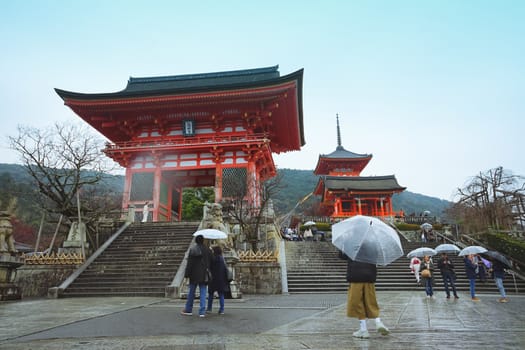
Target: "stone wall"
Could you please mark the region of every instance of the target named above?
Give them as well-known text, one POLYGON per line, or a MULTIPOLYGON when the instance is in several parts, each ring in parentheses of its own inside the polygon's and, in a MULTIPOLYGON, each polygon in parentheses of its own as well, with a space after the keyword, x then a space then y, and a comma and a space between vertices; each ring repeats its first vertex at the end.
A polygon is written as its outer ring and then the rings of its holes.
POLYGON ((79 267, 75 265, 26 265, 17 269, 17 274, 15 280, 15 284, 21 289, 22 297, 46 297, 48 293, 48 288, 59 286, 67 278, 79 267))
POLYGON ((240 289, 243 294, 282 294, 281 269, 278 262, 240 262, 235 265, 237 279, 240 289))

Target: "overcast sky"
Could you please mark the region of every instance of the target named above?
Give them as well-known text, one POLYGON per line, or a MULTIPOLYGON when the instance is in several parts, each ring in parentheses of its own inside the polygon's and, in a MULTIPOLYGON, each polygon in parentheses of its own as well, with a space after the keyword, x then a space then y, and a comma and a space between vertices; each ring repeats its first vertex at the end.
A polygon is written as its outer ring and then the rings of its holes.
POLYGON ((320 154, 332 153, 337 145, 335 115, 339 114, 344 148, 356 153, 370 153, 374 156, 361 175, 396 175, 399 183, 410 191, 451 200, 456 189, 480 172, 501 166, 517 175, 525 175, 524 149, 525 107, 525 1, 401 1, 269 1, 129 1, 98 1, 0 0, 0 116, 2 124, 0 163, 17 163, 17 156, 7 148, 7 135, 16 135, 17 124, 46 128, 57 121, 79 120, 52 89, 57 88, 79 92, 113 92, 123 90, 129 77, 173 75, 257 68, 278 65, 282 76, 304 68, 303 98, 305 145, 302 150, 274 157, 278 168, 314 169, 320 154))

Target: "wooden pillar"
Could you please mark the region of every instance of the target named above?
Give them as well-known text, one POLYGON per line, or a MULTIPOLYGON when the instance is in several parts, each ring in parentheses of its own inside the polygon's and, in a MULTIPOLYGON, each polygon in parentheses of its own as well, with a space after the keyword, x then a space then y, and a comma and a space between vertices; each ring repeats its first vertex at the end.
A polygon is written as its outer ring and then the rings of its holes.
POLYGON ((381 197, 379 198, 380 202, 380 214, 382 217, 385 216, 384 205, 383 206, 384 197, 381 197))
POLYGON ((358 214, 361 215, 362 215, 361 200, 361 198, 359 197, 357 197, 358 207, 358 214))
POLYGON ((125 212, 129 206, 130 200, 131 191, 132 177, 132 171, 128 168, 126 168, 125 175, 125 179, 123 196, 122 207, 122 208, 125 212))
POLYGON ((160 194, 161 182, 162 174, 160 166, 157 164, 154 172, 153 195, 152 221, 156 223, 159 219, 160 198, 160 194))
POLYGON ((215 172, 215 189, 214 187, 215 193, 215 203, 219 203, 222 199, 223 175, 222 168, 222 164, 220 163, 216 163, 215 172))
POLYGON ((247 169, 247 195, 248 205, 255 208, 259 206, 258 195, 257 181, 257 177, 255 164, 253 161, 249 161, 247 169))

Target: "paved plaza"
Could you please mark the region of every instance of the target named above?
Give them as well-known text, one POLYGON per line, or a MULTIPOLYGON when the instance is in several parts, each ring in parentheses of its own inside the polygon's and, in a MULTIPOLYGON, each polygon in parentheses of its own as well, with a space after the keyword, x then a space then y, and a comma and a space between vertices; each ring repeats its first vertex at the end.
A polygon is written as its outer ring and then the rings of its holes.
POLYGON ((136 298, 76 298, 25 300, 13 302, 5 302, 0 305, 0 349, 141 349, 145 350, 250 349, 383 349, 525 349, 525 296, 509 296, 509 304, 497 303, 498 295, 480 295, 481 302, 472 302, 467 293, 462 293, 459 300, 447 300, 443 292, 436 294, 434 299, 427 299, 423 292, 377 292, 381 309, 381 318, 391 331, 390 336, 381 336, 375 330, 373 322, 369 321, 370 340, 353 339, 351 333, 358 328, 358 320, 346 318, 346 294, 245 295, 241 300, 226 300, 226 314, 221 316, 215 312, 204 317, 180 315, 185 300, 140 297, 136 298))

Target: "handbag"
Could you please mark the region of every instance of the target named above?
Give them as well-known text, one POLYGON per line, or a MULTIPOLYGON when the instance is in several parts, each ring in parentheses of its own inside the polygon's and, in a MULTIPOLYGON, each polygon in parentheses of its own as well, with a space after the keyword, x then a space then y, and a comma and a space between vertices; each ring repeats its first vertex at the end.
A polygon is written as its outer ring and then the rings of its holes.
POLYGON ((212 281, 212 275, 211 271, 207 268, 206 269, 204 280, 205 283, 208 283, 212 281))
POLYGON ((227 272, 227 280, 228 282, 232 282, 233 280, 233 270, 229 267, 228 266, 226 270, 227 272))
POLYGON ((425 269, 421 271, 421 277, 426 278, 431 278, 431 271, 429 269, 425 269))

